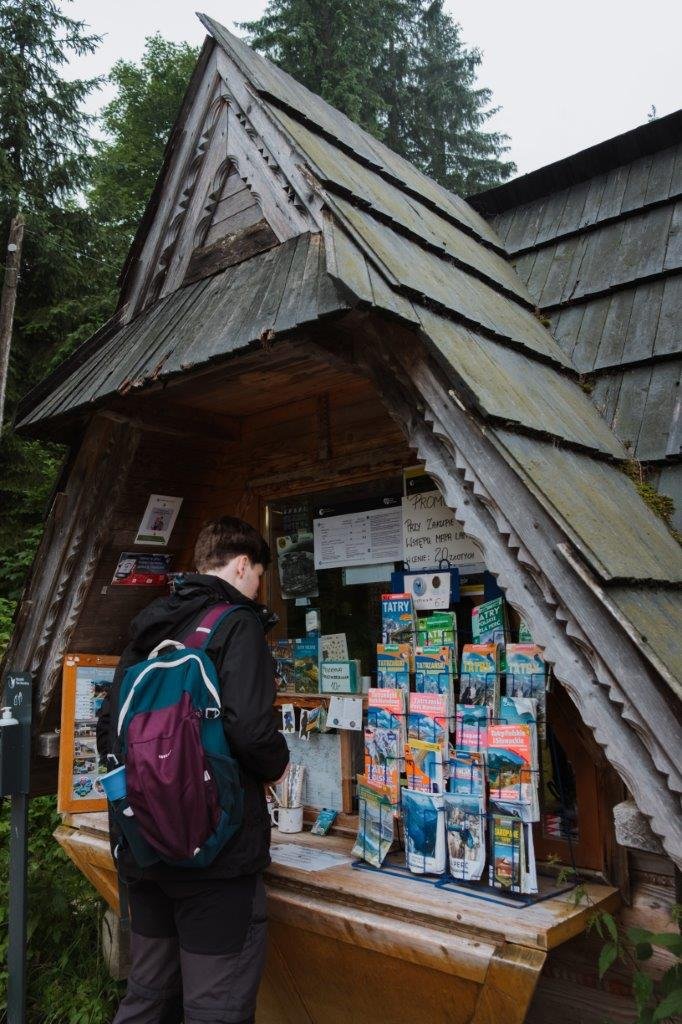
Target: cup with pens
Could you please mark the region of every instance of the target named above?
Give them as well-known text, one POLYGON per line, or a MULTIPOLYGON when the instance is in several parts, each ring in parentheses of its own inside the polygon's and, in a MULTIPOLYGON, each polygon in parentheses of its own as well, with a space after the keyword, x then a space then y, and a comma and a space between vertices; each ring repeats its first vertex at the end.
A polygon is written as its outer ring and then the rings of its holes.
POLYGON ((270 787, 273 800, 269 802, 271 820, 281 833, 296 833, 302 831, 303 825, 303 792, 306 770, 305 766, 291 762, 284 776, 274 789, 270 787))

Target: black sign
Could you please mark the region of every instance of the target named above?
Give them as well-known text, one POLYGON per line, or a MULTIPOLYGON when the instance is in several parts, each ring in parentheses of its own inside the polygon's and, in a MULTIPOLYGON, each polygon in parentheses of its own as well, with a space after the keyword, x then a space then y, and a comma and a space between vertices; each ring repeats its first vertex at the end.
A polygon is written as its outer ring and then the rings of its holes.
POLYGON ((30 673, 11 670, 6 673, 5 692, 2 706, 11 708, 13 717, 21 724, 30 724, 31 720, 32 700, 32 677, 30 673))

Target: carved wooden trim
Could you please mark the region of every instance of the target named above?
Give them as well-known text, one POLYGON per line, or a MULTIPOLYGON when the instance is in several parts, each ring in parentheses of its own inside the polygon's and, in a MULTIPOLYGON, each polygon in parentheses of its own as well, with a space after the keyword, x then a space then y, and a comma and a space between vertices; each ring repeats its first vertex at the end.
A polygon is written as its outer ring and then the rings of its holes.
POLYGON ((29 609, 20 627, 15 630, 5 661, 6 665, 33 673, 35 688, 34 729, 39 732, 60 676, 63 657, 67 650, 109 530, 114 510, 139 443, 140 431, 123 423, 115 423, 103 417, 96 417, 89 426, 63 491, 56 496, 46 524, 45 534, 36 555, 33 574, 20 606, 29 609))
POLYGON ((671 858, 682 866, 682 821, 678 796, 680 784, 676 719, 649 664, 580 578, 568 568, 557 549, 566 539, 523 485, 480 424, 451 393, 414 338, 405 345, 391 331, 373 332, 373 345, 363 347, 363 361, 383 401, 438 484, 462 528, 484 549, 487 565, 510 602, 523 616, 585 722, 629 789, 671 858), (639 700, 632 700, 632 686, 638 686, 639 700))

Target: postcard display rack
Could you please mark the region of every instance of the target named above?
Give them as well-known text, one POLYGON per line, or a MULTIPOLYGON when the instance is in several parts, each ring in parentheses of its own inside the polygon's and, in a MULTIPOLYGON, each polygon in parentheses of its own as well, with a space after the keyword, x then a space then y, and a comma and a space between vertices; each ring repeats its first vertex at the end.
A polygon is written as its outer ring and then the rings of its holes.
MULTIPOLYGON (((526 905, 555 896, 571 886, 538 889, 532 826, 540 821, 541 768, 549 740, 546 719, 547 670, 541 652, 522 622, 512 636, 504 600, 490 576, 487 591, 497 595, 475 606, 461 622, 446 599, 423 611, 422 594, 439 580, 414 580, 411 573, 392 573, 392 590, 381 595, 380 630, 376 637, 376 659, 362 693, 362 672, 370 667, 353 659, 344 634, 324 635, 324 609, 306 612, 306 638, 273 641, 283 728, 296 762, 309 741, 316 746, 330 737, 314 734, 333 732, 328 703, 334 693, 345 700, 362 696, 362 744, 355 744, 352 771, 357 771, 358 745, 362 767, 351 790, 358 815, 353 867, 407 878, 442 889, 451 888, 501 904, 526 905)), ((469 582, 461 589, 484 597, 483 585, 469 582)), ((440 573, 447 582, 458 573, 440 573)), ((571 828, 565 831, 571 849, 571 828)))

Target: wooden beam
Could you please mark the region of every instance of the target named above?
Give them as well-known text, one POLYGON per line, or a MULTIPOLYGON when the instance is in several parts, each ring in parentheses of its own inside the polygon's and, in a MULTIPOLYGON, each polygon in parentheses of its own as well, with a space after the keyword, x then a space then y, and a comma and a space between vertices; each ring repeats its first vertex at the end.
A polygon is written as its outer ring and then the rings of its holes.
POLYGON ((266 219, 262 218, 255 223, 238 232, 226 235, 211 244, 196 248, 192 252, 184 280, 183 286, 217 273, 272 248, 280 243, 266 219))
POLYGON ((19 617, 3 665, 31 673, 34 678, 34 732, 39 733, 61 672, 63 657, 67 650, 105 541, 111 529, 113 512, 139 443, 141 433, 138 429, 97 416, 91 421, 62 491, 56 494, 46 522, 45 531, 34 561, 34 569, 20 604, 19 617))

